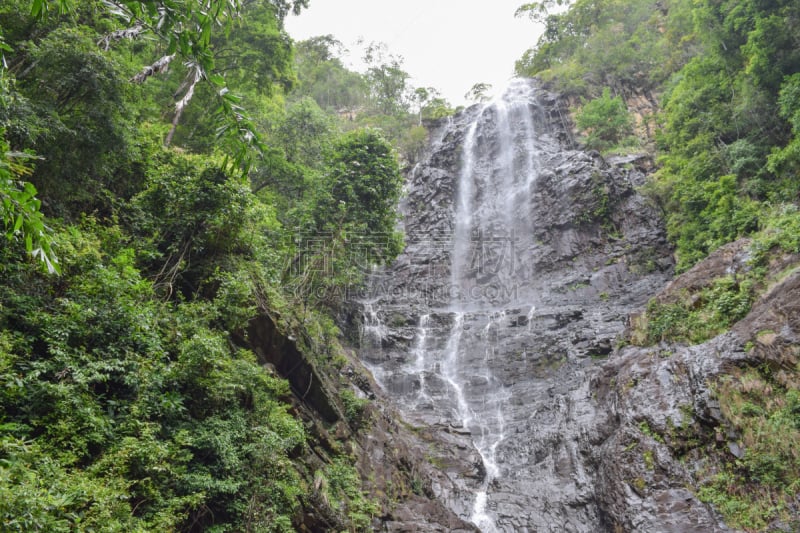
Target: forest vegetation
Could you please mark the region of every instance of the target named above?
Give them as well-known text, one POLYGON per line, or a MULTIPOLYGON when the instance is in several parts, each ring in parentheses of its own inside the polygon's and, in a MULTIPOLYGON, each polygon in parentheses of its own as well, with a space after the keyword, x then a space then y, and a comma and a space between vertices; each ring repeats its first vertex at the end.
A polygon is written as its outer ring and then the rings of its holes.
MULTIPOLYGON (((286 337, 297 338, 309 359, 335 377, 347 362, 332 315, 346 288, 357 283, 365 265, 388 262, 400 251, 403 237, 396 232, 396 208, 402 185, 401 166, 412 162, 428 139, 423 120, 453 112, 433 88, 412 88, 401 60, 378 42, 369 47, 365 75, 347 70, 339 58, 341 45, 328 35, 294 44, 283 28, 284 18, 305 8, 307 0, 160 1, 10 0, 0 6, 0 208, 3 224, 0 271, 0 522, 2 531, 293 531, 302 507, 325 507, 341 529, 365 529, 380 507, 364 493, 345 437, 331 451, 312 450, 322 459, 318 469, 306 461, 317 438, 293 405, 289 383, 263 366, 244 339, 250 318, 268 315, 286 337)), ((338 403, 354 428, 359 427, 366 403, 343 386, 338 403)))

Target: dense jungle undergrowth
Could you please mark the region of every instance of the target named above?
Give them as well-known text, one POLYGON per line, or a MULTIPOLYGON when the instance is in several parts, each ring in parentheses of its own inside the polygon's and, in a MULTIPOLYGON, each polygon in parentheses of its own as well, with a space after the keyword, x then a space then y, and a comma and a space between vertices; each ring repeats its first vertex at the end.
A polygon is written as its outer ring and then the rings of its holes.
POLYGON ((69 0, 12 0, 0 6, 0 211, 4 223, 0 268, 0 530, 13 531, 294 531, 309 508, 335 530, 367 530, 381 503, 364 493, 349 439, 370 420, 367 402, 336 377, 349 361, 331 317, 346 288, 357 284, 365 265, 390 261, 403 245, 395 226, 403 165, 413 161, 428 135, 420 120, 452 112, 433 89, 411 87, 401 61, 379 43, 372 44, 368 73, 349 72, 339 58, 340 44, 328 35, 295 44, 284 31, 284 18, 306 7, 307 0, 164 2, 69 0), (329 401, 344 427, 332 438, 309 413, 299 393, 258 355, 248 340, 248 323, 257 316, 268 316, 283 338, 296 340, 302 356, 332 382, 329 401))

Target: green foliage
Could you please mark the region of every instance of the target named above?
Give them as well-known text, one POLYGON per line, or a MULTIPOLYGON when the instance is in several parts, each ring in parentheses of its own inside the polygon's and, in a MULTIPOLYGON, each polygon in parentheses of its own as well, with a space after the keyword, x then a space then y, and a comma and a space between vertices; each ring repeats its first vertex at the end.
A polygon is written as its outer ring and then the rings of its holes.
MULTIPOLYGON (((420 119, 442 116, 450 107, 430 89, 411 114, 406 91, 380 91, 408 78, 393 58, 375 59, 372 79, 346 70, 328 50, 334 43, 309 43, 297 56, 298 76, 292 71, 293 47, 283 28, 284 15, 305 5, 305 1, 147 3, 136 0, 108 3, 83 1, 10 0, 1 6, 3 68, 0 72, 0 203, 8 246, 0 247, 0 521, 10 531, 290 531, 296 529, 312 482, 306 460, 311 439, 292 404, 293 394, 287 382, 272 375, 251 350, 246 332, 250 320, 260 312, 277 317, 333 366, 347 361, 334 344, 340 334, 322 306, 332 290, 354 283, 371 264, 390 260, 400 249, 395 210, 402 181, 395 149, 379 132, 354 126, 375 123, 410 154, 419 153, 428 135, 420 119), (303 254, 302 237, 330 235, 333 268, 319 275, 303 268, 328 255, 303 254), (55 270, 54 250, 58 250, 61 277, 48 276, 31 267, 24 249, 55 270), (344 119, 329 112, 341 105, 364 112, 344 119), (308 298, 297 287, 323 290, 308 298)), ((330 493, 346 527, 367 530, 379 507, 362 493, 354 457, 340 456, 329 469, 330 493)), ((353 425, 365 422, 366 402, 345 393, 342 400, 353 425)))
POLYGON ((58 260, 53 251, 50 230, 46 225, 44 217, 40 210, 41 202, 36 196, 37 192, 35 186, 29 182, 21 181, 20 178, 30 173, 31 169, 25 164, 25 160, 34 157, 29 154, 10 152, 3 135, 4 130, 0 129, 0 214, 8 241, 23 241, 26 252, 38 260, 41 266, 49 273, 61 272, 58 260))
POLYGON ((777 249, 783 252, 791 254, 800 253, 800 209, 793 205, 787 205, 767 212, 762 218, 763 230, 754 236, 752 248, 752 264, 762 266, 769 258, 769 253, 777 249))
POLYGON ((324 487, 325 498, 330 502, 331 507, 345 514, 356 530, 365 530, 369 528, 373 517, 377 515, 380 510, 379 506, 362 492, 360 488, 361 483, 357 471, 351 466, 340 459, 336 459, 323 470, 321 478, 325 480, 324 487))
POLYGON ((737 280, 730 276, 716 279, 710 286, 691 296, 686 295, 677 302, 671 303, 663 303, 653 300, 649 303, 646 312, 646 330, 645 339, 636 342, 641 345, 652 345, 664 340, 688 342, 694 344, 702 342, 724 331, 746 315, 754 298, 754 293, 751 280, 737 280))
POLYGON ((474 102, 486 102, 489 98, 489 93, 492 89, 492 85, 487 83, 475 83, 470 89, 464 96, 465 98, 474 102))
POLYGON ((356 428, 360 427, 366 422, 365 418, 367 407, 369 404, 369 400, 357 397, 353 391, 349 389, 345 389, 340 393, 340 397, 344 405, 345 411, 345 415, 352 426, 356 428))
POLYGON ((582 107, 576 112, 576 121, 578 128, 586 134, 585 141, 586 148, 602 151, 611 150, 625 142, 632 133, 632 120, 624 102, 620 96, 611 97, 610 89, 605 87, 601 96, 589 101, 583 100, 582 107))
POLYGON ((322 109, 334 112, 358 109, 365 105, 368 93, 367 82, 363 76, 346 68, 337 54, 343 50, 342 44, 330 35, 309 38, 296 44, 295 61, 299 83, 292 96, 297 97, 307 96, 313 98, 322 109))
MULTIPOLYGON (((193 523, 235 529, 254 519, 266 527, 277 519, 290 522, 304 488, 291 459, 306 443, 302 424, 287 412, 288 384, 266 374, 249 351, 232 350, 218 316, 246 299, 232 274, 222 279, 216 300, 182 304, 176 310, 155 298, 154 285, 140 276, 133 249, 126 247, 119 228, 105 228, 89 220, 83 229, 73 228, 57 237, 65 255, 62 278, 52 281, 8 264, 3 275, 0 358, 3 446, 0 457, 0 490, 24 494, 26 499, 4 499, 5 523, 40 523, 48 530, 73 530, 78 524, 107 523, 112 530, 180 530, 193 523)), ((229 315, 227 326, 238 326, 229 315)))
POLYGON ((574 2, 549 1, 524 4, 517 10, 516 17, 526 16, 536 23, 544 25, 544 30, 535 47, 527 51, 516 63, 516 73, 521 76, 540 76, 546 79, 556 79, 560 89, 568 93, 585 95, 592 87, 630 85, 649 88, 662 82, 685 62, 687 52, 691 50, 691 41, 683 24, 675 25, 676 21, 682 20, 691 3, 683 0, 664 2, 649 0, 624 1, 620 0, 578 0, 574 2))
MULTIPOLYGON (((744 448, 744 456, 739 459, 728 458, 710 477, 698 492, 701 500, 712 503, 718 508, 731 526, 747 530, 765 530, 776 519, 797 526, 797 518, 792 506, 800 490, 800 458, 794 445, 800 437, 798 418, 800 411, 800 394, 795 386, 785 381, 781 383, 768 372, 750 369, 725 378, 718 386, 717 394, 725 418, 740 437, 738 444, 744 448)), ((791 371, 795 376, 800 367, 791 371)))
MULTIPOLYGON (((258 165, 262 154, 270 149, 269 140, 264 134, 264 114, 270 112, 265 109, 281 92, 290 91, 296 82, 292 68, 293 62, 291 40, 283 29, 283 11, 275 2, 240 2, 238 13, 225 31, 212 34, 210 45, 213 56, 213 69, 192 72, 193 63, 188 62, 189 69, 179 71, 183 81, 173 73, 163 83, 150 77, 147 84, 160 83, 170 90, 160 98, 167 99, 182 94, 181 89, 175 90, 176 83, 182 87, 197 74, 201 76, 193 93, 184 95, 191 97, 190 105, 176 104, 167 144, 175 144, 199 152, 222 151, 230 156, 234 163, 247 171, 258 165)), ((298 7, 306 2, 295 2, 298 7)), ((178 66, 171 64, 170 70, 178 66)))
MULTIPOLYGON (((400 149, 411 164, 418 161, 428 144, 429 137, 427 129, 422 125, 410 127, 405 136, 400 142, 400 149)), ((421 113, 425 114, 425 109, 421 113)))
POLYGON ((123 531, 144 531, 132 516, 125 481, 120 479, 103 479, 82 471, 69 471, 33 443, 24 441, 10 434, 11 424, 0 425, 0 518, 4 531, 14 532, 37 531, 69 532, 77 525, 86 530, 123 531))
POLYGON ((776 204, 797 199, 797 175, 791 171, 793 144, 788 135, 796 102, 792 95, 800 60, 795 46, 785 39, 795 32, 791 20, 798 15, 797 6, 786 1, 765 6, 750 1, 738 6, 703 2, 697 9, 696 33, 702 36, 707 53, 691 60, 668 87, 664 102, 665 127, 660 143, 664 153, 656 184, 667 208, 669 233, 678 247, 679 269, 686 268, 720 245, 757 229, 764 202, 776 204), (767 40, 765 31, 774 37, 767 40))
POLYGON ((420 154, 425 120, 435 120, 452 114, 454 110, 434 87, 413 87, 410 83, 410 74, 404 70, 402 57, 392 54, 385 43, 370 43, 365 50, 364 61, 367 65, 367 71, 364 75, 344 68, 342 57, 347 52, 339 41, 328 34, 299 42, 296 49, 295 59, 299 83, 293 93, 289 95, 290 100, 300 100, 304 97, 312 97, 320 108, 331 115, 341 129, 346 131, 367 127, 381 130, 382 134, 399 149, 401 159, 405 164, 412 165, 420 154))
POLYGON ((774 280, 766 277, 766 266, 775 255, 800 253, 800 214, 796 206, 784 206, 764 213, 761 217, 764 227, 761 231, 754 235, 750 247, 749 267, 744 273, 715 279, 709 285, 691 293, 685 291, 661 300, 655 299, 650 301, 644 314, 634 319, 631 341, 636 345, 647 346, 663 341, 676 341, 700 343, 724 331, 746 315, 759 293, 774 280))
POLYGON ((301 236, 308 240, 302 243, 292 267, 298 275, 291 282, 295 296, 303 300, 313 300, 329 305, 342 299, 344 289, 360 285, 364 275, 374 265, 391 261, 402 250, 402 235, 396 231, 397 208, 402 186, 402 177, 394 150, 376 129, 353 130, 339 138, 328 154, 325 172, 317 182, 310 214, 313 224, 310 234, 301 236))
MULTIPOLYGON (((797 111, 800 107, 800 53, 796 44, 798 9, 796 2, 728 2, 675 0, 661 1, 578 0, 565 9, 563 2, 537 2, 523 5, 517 13, 546 26, 538 44, 517 63, 518 74, 554 79, 561 91, 586 96, 603 86, 613 88, 622 98, 654 92, 663 94, 657 136, 659 169, 645 190, 664 207, 670 240, 676 245, 677 271, 684 271, 718 247, 765 225, 758 216, 781 203, 797 203, 798 175, 797 111)), ((578 127, 588 132, 587 145, 603 150, 617 142, 629 125, 620 118, 619 124, 609 117, 620 117, 621 101, 614 106, 604 95, 576 115, 578 127), (612 132, 595 137, 597 127, 611 126, 612 132)))
POLYGON ((456 111, 450 104, 448 101, 441 97, 433 97, 421 109, 421 115, 423 120, 436 120, 453 115, 456 111))
POLYGON ((790 123, 792 131, 792 139, 783 147, 774 147, 768 158, 768 169, 773 173, 779 176, 788 176, 797 175, 800 170, 800 72, 786 78, 781 88, 778 100, 780 116, 790 123))
POLYGON ((396 156, 390 144, 376 130, 364 129, 351 132, 343 136, 334 147, 329 160, 322 193, 317 202, 315 217, 317 228, 322 231, 337 234, 343 231, 360 244, 359 248, 365 262, 387 263, 401 251, 401 236, 397 234, 395 227, 397 219, 396 207, 401 193, 402 180, 396 156))
POLYGON ((543 0, 545 1, 528 3, 522 5, 515 11, 515 17, 520 17, 525 16, 538 23, 546 22, 547 18, 552 10, 569 4, 568 0, 543 0))
POLYGON ((407 91, 409 87, 408 82, 410 75, 403 68, 403 58, 390 53, 385 43, 371 43, 367 48, 363 59, 367 66, 366 78, 370 91, 370 101, 383 114, 389 115, 408 111, 407 91))
POLYGON ((19 71, 15 79, 10 78, 4 88, 5 95, 0 102, 0 123, 5 127, 10 147, 16 151, 34 150, 41 157, 30 180, 47 200, 47 209, 51 214, 66 215, 96 206, 107 212, 109 205, 105 199, 109 193, 126 197, 136 190, 136 181, 140 175, 132 162, 137 160, 128 129, 125 82, 118 63, 100 51, 95 43, 98 34, 82 28, 58 27, 36 42, 24 41, 15 43, 15 52, 9 59, 15 64, 12 72, 19 71))
POLYGON ((157 167, 145 190, 133 199, 132 206, 142 214, 136 230, 154 244, 151 267, 161 287, 170 295, 176 289, 187 297, 201 290, 221 258, 229 254, 245 254, 249 252, 246 239, 241 239, 241 232, 246 226, 252 200, 248 187, 238 178, 230 177, 217 165, 210 166, 199 158, 176 154, 165 154, 165 163, 157 167))
POLYGON ((738 193, 734 175, 724 175, 717 180, 698 183, 682 182, 673 190, 673 195, 669 205, 681 210, 670 214, 667 222, 668 232, 677 244, 678 270, 683 271, 721 245, 748 234, 758 227, 759 204, 751 199, 738 193))
POLYGON ((324 159, 331 147, 336 130, 333 119, 321 109, 313 99, 306 97, 291 103, 287 105, 285 115, 277 127, 274 136, 280 143, 289 162, 300 164, 306 167, 317 169, 323 166, 324 159))
MULTIPOLYGON (((329 161, 326 182, 329 188, 319 202, 317 222, 321 229, 332 230, 343 225, 354 225, 365 237, 393 236, 398 215, 395 209, 401 193, 402 180, 396 156, 390 144, 376 130, 364 129, 351 132, 343 136, 335 145, 329 161)), ((378 247, 370 253, 375 257, 383 255, 388 259, 399 252, 397 240, 389 239, 385 248, 378 247)))
MULTIPOLYGON (((281 79, 290 66, 288 39, 284 34, 277 39, 284 41, 277 47, 271 36, 279 34, 283 19, 290 10, 297 13, 307 5, 307 0, 279 0, 268 2, 259 9, 248 9, 249 4, 236 0, 231 1, 215 0, 208 2, 183 2, 178 9, 168 2, 147 3, 136 0, 124 0, 103 6, 107 15, 117 19, 134 38, 148 32, 162 43, 164 54, 154 62, 150 60, 134 81, 141 82, 163 70, 179 55, 185 68, 184 81, 173 95, 176 99, 173 132, 186 106, 191 100, 198 82, 205 81, 217 93, 220 118, 220 132, 232 135, 235 139, 233 162, 248 171, 251 163, 250 147, 261 148, 259 135, 254 125, 239 104, 240 98, 231 93, 224 76, 218 70, 220 66, 235 73, 254 66, 263 67, 265 57, 268 64, 277 68, 260 71, 281 79), (220 45, 212 40, 222 28, 227 39, 243 38, 251 48, 262 46, 261 52, 238 54, 224 65, 218 65, 218 59, 227 59, 215 51, 220 45), (244 24, 245 31, 232 32, 234 22, 246 16, 248 23, 244 24), (255 26, 255 31, 250 33, 245 30, 255 26)), ((35 18, 43 18, 49 10, 49 0, 32 0, 31 14, 35 18)), ((59 0, 59 11, 63 13, 74 9, 72 0, 59 0)), ((123 33, 118 32, 102 38, 108 48, 113 41, 126 37, 123 33)), ((264 74, 255 75, 251 71, 250 78, 257 78, 264 74)), ((167 138, 166 143, 170 144, 171 134, 167 138)))

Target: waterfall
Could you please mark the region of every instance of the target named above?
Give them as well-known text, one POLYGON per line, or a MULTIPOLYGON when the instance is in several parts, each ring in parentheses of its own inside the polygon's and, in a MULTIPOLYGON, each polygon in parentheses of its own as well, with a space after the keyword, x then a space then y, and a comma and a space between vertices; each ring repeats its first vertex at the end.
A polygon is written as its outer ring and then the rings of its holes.
POLYGON ((464 381, 459 373, 460 345, 462 336, 464 315, 463 313, 455 313, 453 324, 451 330, 445 351, 445 357, 442 364, 441 371, 444 378, 449 385, 452 391, 452 396, 455 400, 455 412, 452 418, 456 426, 469 429, 473 416, 464 394, 464 381))
POLYGON ((530 107, 535 103, 531 86, 526 83, 515 83, 499 98, 482 106, 469 128, 464 140, 454 213, 451 281, 454 297, 450 303, 455 318, 448 342, 448 356, 444 362, 443 372, 453 391, 463 425, 469 429, 484 465, 485 477, 476 495, 470 519, 486 533, 498 530, 488 507, 490 485, 502 474, 496 451, 506 437, 503 405, 510 395, 492 373, 491 366, 495 357, 496 329, 501 326, 506 314, 503 304, 513 295, 517 260, 515 239, 529 231, 528 216, 530 189, 538 171, 535 143, 536 133, 530 107), (486 324, 477 341, 483 346, 484 359, 480 367, 471 364, 472 376, 459 367, 459 351, 464 315, 469 310, 486 317, 486 324), (481 403, 479 417, 473 416, 467 396, 481 403), (464 395, 467 388, 475 389, 472 394, 464 395))
MULTIPOLYGON (((446 251, 449 262, 446 296, 433 305, 410 296, 407 301, 396 299, 382 311, 388 316, 390 306, 421 308, 405 354, 380 355, 380 341, 387 335, 387 327, 380 318, 380 304, 375 301, 363 302, 362 336, 372 347, 361 352, 381 385, 399 403, 405 415, 427 424, 449 426, 468 433, 482 463, 477 486, 473 487, 472 501, 464 505, 462 515, 486 533, 505 530, 497 526, 493 510, 492 489, 504 475, 500 451, 507 436, 508 421, 503 413, 512 394, 493 371, 505 354, 497 349, 499 330, 506 328, 511 320, 510 309, 516 317, 521 307, 527 310, 529 323, 536 308, 526 289, 525 278, 531 275, 529 264, 519 260, 520 240, 531 234, 532 187, 539 171, 534 114, 536 108, 535 89, 529 82, 515 82, 498 98, 470 110, 469 123, 447 124, 446 131, 464 130, 458 170, 453 180, 451 238, 446 251)), ((425 187, 422 177, 416 187, 425 187)))
POLYGON ((366 301, 361 303, 363 307, 362 314, 362 318, 360 336, 360 342, 362 346, 368 344, 380 348, 386 333, 386 328, 374 306, 375 302, 366 301))
MULTIPOLYGON (((361 318, 359 330, 359 345, 363 348, 367 348, 373 353, 381 353, 384 340, 387 334, 387 329, 382 320, 376 308, 376 302, 372 301, 361 301, 361 318)), ((385 388, 386 384, 386 372, 381 366, 362 359, 362 363, 368 368, 379 385, 385 388)))
POLYGON ((427 392, 426 383, 426 373, 430 371, 428 359, 427 355, 428 351, 427 341, 429 333, 430 323, 430 314, 424 314, 420 316, 418 327, 415 336, 415 341, 412 350, 414 361, 410 369, 411 374, 419 377, 419 390, 413 406, 415 410, 421 406, 429 403, 431 399, 427 392))
POLYGON ((380 388, 415 430, 415 455, 435 470, 429 490, 463 520, 485 532, 566 531, 589 533, 604 530, 604 515, 595 498, 598 479, 595 443, 603 440, 607 417, 597 416, 592 377, 597 360, 590 356, 610 344, 625 329, 625 316, 642 304, 669 278, 669 267, 642 275, 633 268, 638 250, 653 254, 663 266, 671 261, 657 214, 636 192, 633 185, 645 179, 638 169, 622 167, 576 149, 560 118, 565 102, 532 80, 516 80, 495 100, 471 107, 434 126, 427 151, 407 177, 409 192, 402 205, 407 247, 392 265, 373 274, 367 301, 361 302, 361 345, 358 356, 373 373, 380 388), (599 189, 615 196, 612 220, 596 219, 599 189), (613 237, 605 231, 609 221, 619 228, 613 237))
POLYGON ((492 482, 500 476, 500 467, 497 456, 497 448, 504 439, 506 421, 503 412, 503 403, 508 400, 508 395, 501 383, 497 382, 490 369, 489 365, 496 355, 495 346, 497 339, 497 329, 502 323, 506 315, 505 311, 490 314, 489 319, 482 333, 485 350, 484 365, 480 377, 487 385, 486 390, 483 394, 482 422, 472 429, 474 443, 481 456, 485 470, 485 476, 480 488, 476 494, 471 517, 471 521, 477 525, 486 533, 498 531, 493 519, 487 511, 486 506, 488 495, 488 489, 492 482))

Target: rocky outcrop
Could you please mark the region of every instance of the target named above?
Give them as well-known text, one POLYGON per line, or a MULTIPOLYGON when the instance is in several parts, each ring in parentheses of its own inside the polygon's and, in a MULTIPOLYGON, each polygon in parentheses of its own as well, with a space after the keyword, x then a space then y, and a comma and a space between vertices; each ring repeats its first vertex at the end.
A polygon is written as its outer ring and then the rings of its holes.
MULTIPOLYGON (((741 458, 745 451, 737 432, 724 417, 715 389, 726 376, 743 369, 770 368, 779 382, 782 378, 789 387, 797 387, 796 371, 800 353, 797 348, 800 337, 800 256, 777 253, 772 258, 762 281, 761 293, 748 314, 727 332, 697 345, 663 343, 645 347, 628 346, 613 355, 593 382, 600 408, 609 412, 616 420, 616 427, 603 445, 597 489, 607 521, 627 531, 722 531, 727 530, 712 510, 699 503, 695 495, 700 485, 709 479, 719 463, 741 458)), ((654 297, 656 302, 692 301, 703 288, 711 285, 715 280, 751 269, 751 241, 744 239, 722 247, 689 271, 678 277, 654 297)), ((793 513, 797 516, 799 502, 795 502, 793 513)))
POLYGON ((598 482, 604 474, 603 447, 618 425, 614 414, 596 401, 592 379, 624 328, 626 317, 666 283, 671 275, 672 257, 657 213, 635 190, 644 177, 638 157, 609 160, 573 148, 558 97, 532 85, 518 85, 501 102, 471 108, 434 131, 430 154, 410 175, 408 196, 403 206, 408 247, 393 266, 374 277, 370 292, 361 303, 361 358, 421 438, 429 442, 428 460, 441 471, 433 493, 464 519, 471 520, 486 531, 599 531, 609 527, 607 505, 597 493, 598 482), (456 243, 462 237, 465 219, 470 233, 466 245, 456 243))
POLYGON ((316 412, 325 423, 332 424, 342 419, 339 410, 333 400, 334 396, 312 360, 303 353, 294 337, 280 331, 272 318, 264 313, 250 320, 248 325, 247 338, 260 363, 271 367, 282 377, 287 380, 297 398, 316 412))
MULTIPOLYGON (((652 146, 655 141, 655 135, 658 130, 657 114, 660 108, 661 95, 656 92, 644 78, 643 73, 639 79, 624 82, 614 79, 610 79, 594 83, 594 87, 609 87, 613 96, 621 96, 633 122, 635 136, 644 143, 652 146)), ((586 95, 573 94, 565 97, 570 116, 574 117, 574 113, 583 106, 586 100, 586 95)), ((579 131, 575 130, 570 133, 577 136, 579 131)))
POLYGON ((427 444, 410 427, 399 422, 400 416, 388 401, 365 403, 361 426, 347 417, 347 409, 342 400, 342 390, 375 400, 374 385, 365 374, 352 353, 341 355, 352 362, 336 372, 333 367, 322 365, 313 356, 313 341, 299 327, 294 334, 267 314, 261 314, 250 320, 247 330, 233 339, 241 346, 251 349, 265 369, 287 379, 293 395, 285 399, 294 405, 294 414, 304 422, 309 446, 298 460, 306 474, 309 492, 301 497, 301 509, 295 526, 298 531, 319 532, 346 530, 351 526, 340 509, 334 508, 321 493, 315 481, 315 472, 331 464, 332 460, 343 455, 352 458, 363 482, 362 488, 367 496, 381 507, 380 515, 374 519, 383 531, 396 532, 434 531, 464 533, 475 532, 475 527, 459 518, 435 496, 441 474, 426 460, 427 444))
MULTIPOLYGON (((697 497, 701 486, 725 462, 744 455, 743 443, 714 393, 722 377, 741 368, 768 368, 786 387, 796 387, 800 274, 797 256, 774 256, 758 288, 760 295, 748 315, 724 333, 698 344, 625 345, 646 322, 645 306, 652 297, 656 305, 703 305, 700 294, 721 278, 751 275, 750 241, 728 244, 686 273, 672 281, 672 258, 657 211, 636 191, 653 164, 646 155, 609 158, 575 149, 561 99, 531 82, 516 82, 501 100, 471 108, 435 128, 429 152, 408 176, 408 194, 402 206, 408 247, 394 264, 373 276, 369 291, 352 307, 348 325, 361 336, 359 356, 374 375, 385 401, 397 407, 416 440, 412 454, 425 459, 430 494, 483 531, 658 532, 729 531, 717 511, 697 497)), ((441 527, 420 521, 417 513, 412 530, 441 527)), ((398 514, 389 529, 404 530, 398 514)))

